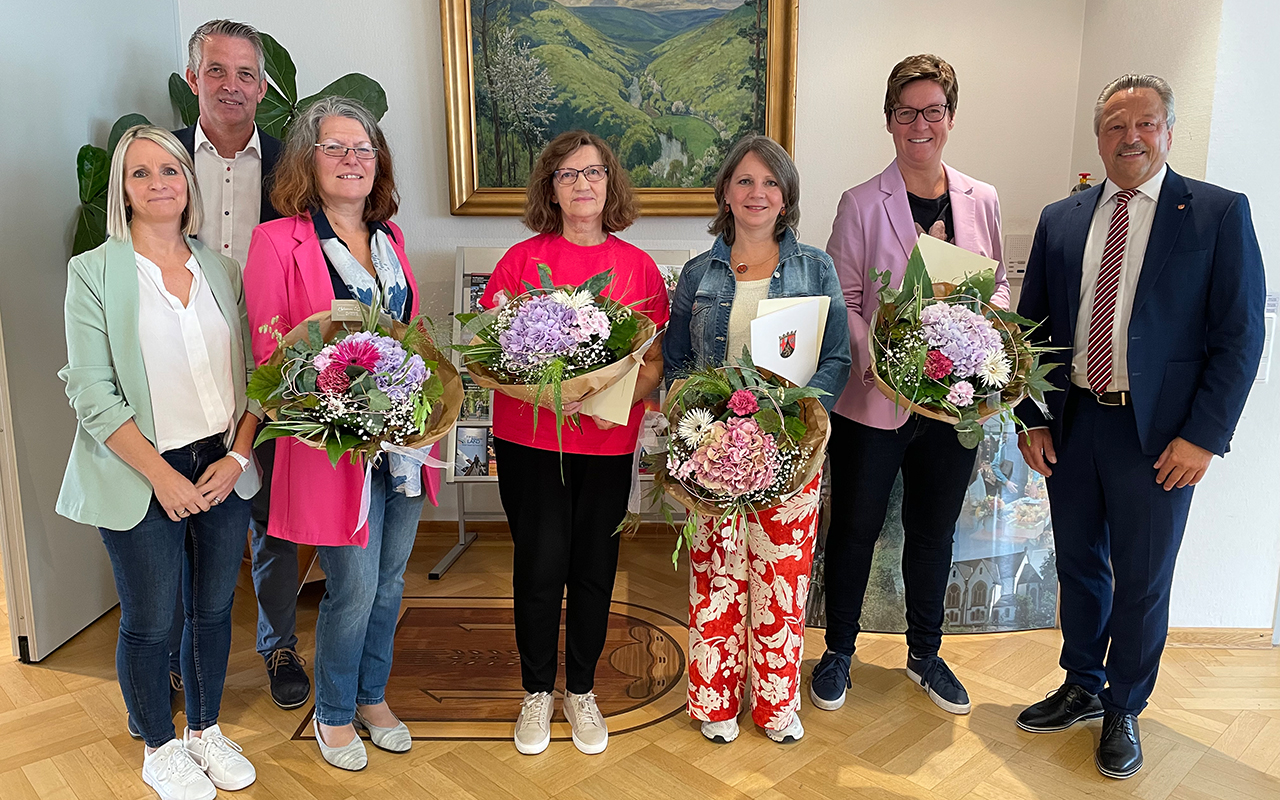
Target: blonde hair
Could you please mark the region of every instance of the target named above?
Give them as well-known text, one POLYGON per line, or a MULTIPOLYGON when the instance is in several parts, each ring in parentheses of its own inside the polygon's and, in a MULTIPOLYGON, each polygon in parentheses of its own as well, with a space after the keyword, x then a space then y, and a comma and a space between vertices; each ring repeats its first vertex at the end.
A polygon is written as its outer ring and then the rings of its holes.
POLYGON ((132 213, 127 201, 124 188, 125 156, 130 145, 139 140, 153 141, 180 163, 187 184, 187 203, 182 215, 182 234, 194 237, 198 232, 203 220, 201 199, 192 159, 178 139, 166 129, 151 125, 138 125, 130 128, 122 135, 111 158, 107 198, 107 236, 124 241, 131 241, 129 223, 132 213))

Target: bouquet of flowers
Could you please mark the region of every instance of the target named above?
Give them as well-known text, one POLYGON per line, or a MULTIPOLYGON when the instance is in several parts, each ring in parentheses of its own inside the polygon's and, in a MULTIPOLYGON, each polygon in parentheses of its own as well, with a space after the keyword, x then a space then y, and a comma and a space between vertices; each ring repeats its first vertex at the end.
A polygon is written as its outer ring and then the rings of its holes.
POLYGON ((421 449, 441 439, 453 425, 462 404, 462 386, 457 371, 436 349, 421 316, 406 325, 392 320, 375 307, 362 306, 359 326, 333 321, 331 311, 316 313, 285 335, 270 324, 260 330, 274 335, 279 346, 269 361, 255 371, 246 390, 249 398, 259 401, 271 420, 259 435, 257 443, 288 435, 327 452, 332 465, 348 454, 353 462, 393 448, 421 449))
MULTIPOLYGON (((818 388, 798 387, 766 370, 756 368, 746 353, 736 366, 705 368, 671 384, 665 411, 669 424, 666 451, 656 459, 654 496, 669 524, 676 527, 662 493, 666 493, 691 512, 677 541, 672 563, 678 559, 681 543, 689 544, 696 529, 698 513, 716 518, 718 531, 727 521, 732 527, 752 513, 773 507, 798 492, 813 479, 821 465, 829 429, 829 418, 817 398, 825 393, 818 388)), ((639 524, 634 516, 623 523, 623 528, 639 524)))
POLYGON ((498 308, 478 314, 459 314, 458 319, 463 326, 462 339, 456 347, 464 356, 466 368, 476 384, 533 404, 535 429, 539 407, 549 408, 555 413, 558 442, 564 421, 563 404, 581 401, 615 384, 640 362, 655 333, 655 324, 642 314, 604 294, 612 279, 611 271, 604 271, 578 286, 553 286, 549 266, 539 263, 540 287, 526 284, 527 292, 510 299, 501 296, 498 308))
POLYGON ((1043 403, 1043 393, 1054 388, 1045 377, 1055 364, 1040 364, 1040 356, 1051 348, 1031 344, 1028 336, 1039 324, 990 304, 996 283, 991 269, 969 276, 960 284, 932 283, 917 245, 910 258, 900 290, 889 288, 890 273, 871 271, 872 280, 880 283, 878 308, 871 322, 869 339, 871 372, 880 391, 907 411, 954 424, 962 445, 974 449, 983 438, 982 422, 994 416, 1013 420, 1013 407, 1028 395, 1043 403))

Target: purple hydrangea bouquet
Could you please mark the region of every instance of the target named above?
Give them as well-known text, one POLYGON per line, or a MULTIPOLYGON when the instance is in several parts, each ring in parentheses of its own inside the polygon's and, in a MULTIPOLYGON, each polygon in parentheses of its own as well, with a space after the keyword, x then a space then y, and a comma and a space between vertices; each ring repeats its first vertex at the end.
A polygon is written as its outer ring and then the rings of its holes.
POLYGON ((478 314, 458 314, 463 334, 456 348, 463 354, 466 368, 476 384, 533 404, 535 427, 540 406, 553 410, 559 439, 564 422, 564 405, 596 395, 623 378, 642 358, 655 333, 655 324, 644 315, 604 294, 613 278, 610 270, 600 273, 578 286, 554 286, 548 265, 538 264, 541 286, 526 285, 527 291, 513 298, 502 298, 497 308, 478 314))
POLYGON ((1054 388, 1045 378, 1054 365, 1039 363, 1047 348, 1030 343, 1028 336, 1039 324, 990 304, 995 288, 995 272, 988 270, 966 277, 961 284, 931 282, 918 246, 912 251, 901 288, 889 288, 890 272, 870 271, 871 281, 880 283, 878 308, 869 326, 870 370, 879 390, 907 411, 954 424, 962 445, 973 449, 983 438, 982 422, 998 414, 1014 421, 1013 407, 1028 395, 1043 403, 1043 393, 1054 388))
MULTIPOLYGON (((784 379, 758 367, 745 355, 736 366, 707 367, 671 384, 664 412, 670 425, 666 452, 656 454, 654 497, 666 519, 675 526, 664 493, 692 512, 687 518, 673 554, 676 562, 682 544, 690 543, 700 514, 717 520, 716 530, 730 529, 755 513, 783 502, 809 484, 821 465, 829 429, 828 417, 818 398, 826 392, 813 387, 797 387, 784 379)), ((622 525, 634 525, 639 521, 632 517, 622 525)))
POLYGON ((422 317, 407 324, 392 321, 376 309, 361 305, 362 321, 355 331, 349 323, 333 322, 331 311, 315 314, 285 334, 270 325, 263 329, 276 337, 278 348, 271 358, 254 372, 247 388, 248 398, 259 401, 270 420, 259 435, 257 442, 290 435, 312 446, 325 450, 335 467, 344 454, 354 461, 381 453, 383 444, 413 449, 423 448, 442 438, 456 419, 462 403, 461 381, 455 368, 436 349, 422 317))

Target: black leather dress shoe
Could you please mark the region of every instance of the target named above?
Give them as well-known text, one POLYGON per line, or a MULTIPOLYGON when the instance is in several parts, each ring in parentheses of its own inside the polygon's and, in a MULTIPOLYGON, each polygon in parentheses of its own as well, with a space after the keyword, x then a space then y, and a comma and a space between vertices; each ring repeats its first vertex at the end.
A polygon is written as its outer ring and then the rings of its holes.
POLYGON ((1115 779, 1126 779, 1137 773, 1142 767, 1143 757, 1140 740, 1140 734, 1136 716, 1113 712, 1105 712, 1102 735, 1095 756, 1095 762, 1100 774, 1115 779))
POLYGON ((1024 709, 1017 718, 1017 724, 1021 729, 1034 733, 1048 733, 1064 730, 1079 721, 1095 719, 1103 716, 1103 708, 1098 697, 1077 684, 1064 683, 1061 687, 1049 695, 1043 700, 1024 709))
POLYGON ((265 658, 270 684, 270 692, 274 702, 281 708, 285 710, 297 708, 304 704, 310 696, 312 686, 302 666, 306 661, 291 648, 282 648, 270 652, 265 658))

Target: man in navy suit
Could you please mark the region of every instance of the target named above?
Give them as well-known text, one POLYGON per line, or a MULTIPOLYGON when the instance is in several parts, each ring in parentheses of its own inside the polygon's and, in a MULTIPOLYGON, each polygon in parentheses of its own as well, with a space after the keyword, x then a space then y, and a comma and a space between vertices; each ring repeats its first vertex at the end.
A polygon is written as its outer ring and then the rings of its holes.
POLYGON ((1173 93, 1163 78, 1127 74, 1106 86, 1095 107, 1094 124, 1107 181, 1045 208, 1037 228, 1018 312, 1045 324, 1036 332, 1058 350, 1049 357, 1063 365, 1049 376, 1060 391, 1047 394, 1048 414, 1026 400, 1016 410, 1029 429, 1018 442, 1028 464, 1047 477, 1061 594, 1063 685, 1046 699, 1023 710, 1017 724, 1030 732, 1060 731, 1083 719, 1104 718, 1095 760, 1101 774, 1123 780, 1143 766, 1137 718, 1152 691, 1167 633, 1171 582, 1193 492, 1215 455, 1225 455, 1257 370, 1263 344, 1264 270, 1245 195, 1178 175, 1166 165, 1175 118, 1173 93))

